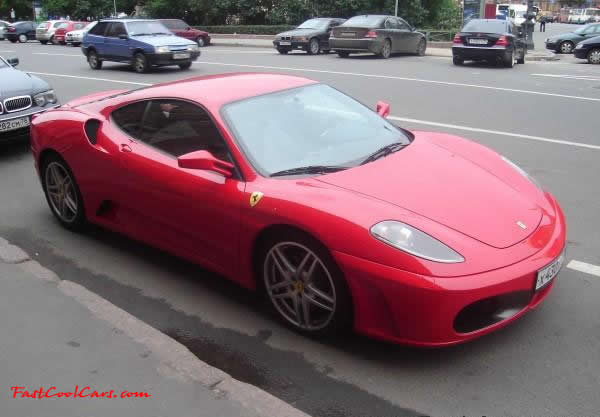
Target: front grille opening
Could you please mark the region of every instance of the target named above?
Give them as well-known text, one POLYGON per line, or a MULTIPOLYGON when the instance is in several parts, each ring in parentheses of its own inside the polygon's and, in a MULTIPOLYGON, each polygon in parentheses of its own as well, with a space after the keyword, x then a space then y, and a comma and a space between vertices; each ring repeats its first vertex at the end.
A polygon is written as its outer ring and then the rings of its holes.
POLYGON ((454 323, 454 328, 457 333, 468 333, 479 330, 508 319, 515 315, 528 305, 532 297, 532 292, 528 291, 520 291, 487 298, 473 303, 462 309, 456 317, 454 323))
POLYGON ((14 112, 27 109, 32 106, 32 100, 30 96, 22 96, 18 97, 15 97, 4 100, 4 105, 6 112, 14 112))

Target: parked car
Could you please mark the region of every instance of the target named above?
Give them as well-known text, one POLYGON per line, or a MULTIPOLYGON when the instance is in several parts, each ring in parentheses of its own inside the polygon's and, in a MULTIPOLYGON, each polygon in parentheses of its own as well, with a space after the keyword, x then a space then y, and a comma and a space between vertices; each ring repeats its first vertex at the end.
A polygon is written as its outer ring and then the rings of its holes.
POLYGON ((326 53, 330 52, 329 40, 332 29, 343 23, 346 19, 336 18, 313 18, 304 22, 295 29, 277 34, 273 43, 275 48, 281 54, 286 54, 295 49, 301 49, 312 55, 317 54, 322 51, 326 53))
POLYGON ((274 313, 295 330, 314 336, 335 335, 347 328, 392 342, 428 346, 444 346, 469 341, 508 325, 535 308, 549 295, 561 269, 565 265, 566 227, 563 212, 554 197, 514 163, 478 143, 444 133, 403 130, 386 120, 390 106, 380 101, 375 112, 332 87, 304 78, 280 74, 257 73, 213 75, 168 83, 131 91, 111 91, 80 98, 33 119, 31 152, 51 212, 64 228, 82 230, 87 220, 210 268, 247 288, 261 292, 274 313), (414 180, 407 179, 410 172, 419 172, 414 180))
POLYGON ((590 23, 594 23, 600 21, 600 9, 596 8, 587 8, 583 9, 582 13, 578 15, 573 17, 572 23, 581 24, 590 23))
POLYGON ((19 63, 18 57, 4 58, 0 56, 0 143, 29 138, 29 129, 31 116, 59 105, 56 95, 48 83, 33 75, 20 71, 15 68, 19 63))
POLYGON ((18 40, 20 43, 24 43, 30 40, 36 40, 36 27, 34 22, 28 21, 19 21, 12 24, 6 28, 5 34, 5 38, 11 42, 15 44, 18 40))
POLYGON ((5 39, 5 35, 4 34, 7 27, 11 25, 10 24, 9 22, 0 20, 0 40, 4 40, 5 39))
POLYGON ((200 54, 198 45, 194 42, 174 35, 160 22, 156 20, 128 19, 102 20, 83 37, 82 51, 92 69, 101 69, 103 62, 108 61, 130 63, 135 71, 139 73, 147 72, 154 66, 165 66, 176 65, 183 69, 189 69, 200 54))
POLYGON ((165 25, 171 32, 177 36, 191 40, 197 43, 201 47, 209 45, 211 40, 210 36, 207 32, 196 29, 193 28, 181 19, 159 19, 159 21, 165 25))
POLYGON ((54 44, 54 36, 57 29, 64 23, 68 23, 68 21, 62 20, 50 20, 39 24, 36 30, 36 38, 40 43, 45 44, 49 43, 54 44))
POLYGON ((481 19, 472 19, 455 35, 452 46, 453 62, 456 65, 463 65, 465 60, 496 62, 501 62, 504 66, 513 68, 515 61, 520 64, 525 64, 526 46, 524 41, 519 35, 520 31, 511 20, 481 19))
POLYGON ((574 50, 574 57, 581 59, 587 59, 590 64, 600 64, 600 32, 598 36, 585 40, 577 44, 574 50))
POLYGON ((97 21, 91 22, 81 29, 71 31, 66 33, 65 37, 66 43, 73 46, 77 46, 81 45, 82 40, 86 33, 94 27, 97 23, 97 21))
POLYGON ((84 22, 68 21, 70 22, 65 22, 60 25, 56 30, 54 36, 54 42, 63 45, 67 44, 66 38, 66 34, 71 31, 76 30, 80 30, 84 28, 89 22, 84 22))
POLYGON ((552 36, 545 39, 546 48, 561 53, 572 53, 577 44, 583 41, 600 35, 600 23, 589 24, 574 31, 552 36))
POLYGON ((329 41, 331 48, 341 57, 348 57, 349 53, 362 52, 371 52, 383 58, 388 58, 394 53, 413 53, 420 56, 425 54, 427 43, 425 35, 417 31, 403 19, 392 16, 382 15, 363 15, 353 17, 334 29, 329 41))
POLYGON ((579 16, 583 13, 583 9, 571 9, 569 12, 567 23, 575 23, 579 20, 579 16))

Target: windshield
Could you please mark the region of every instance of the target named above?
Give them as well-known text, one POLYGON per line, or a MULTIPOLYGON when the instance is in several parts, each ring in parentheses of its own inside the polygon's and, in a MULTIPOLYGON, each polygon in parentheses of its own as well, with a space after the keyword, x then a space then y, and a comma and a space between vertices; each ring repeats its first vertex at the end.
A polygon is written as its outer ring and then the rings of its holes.
POLYGON ((324 27, 328 24, 326 20, 316 19, 311 19, 306 21, 299 26, 298 25, 298 29, 319 29, 324 27))
POLYGON ((356 16, 351 18, 341 25, 344 26, 349 26, 370 27, 374 27, 380 25, 384 17, 378 16, 371 16, 365 15, 367 16, 356 16))
POLYGON ((506 33, 506 25, 505 20, 485 20, 473 19, 466 24, 462 30, 464 32, 472 32, 495 33, 506 33))
POLYGON ((403 132, 373 111, 351 98, 327 85, 317 84, 264 95, 229 104, 223 108, 223 114, 229 126, 247 157, 257 171, 266 176, 279 171, 300 167, 320 165, 335 166, 354 166, 359 164, 374 152, 386 145, 397 142, 407 145, 410 141, 403 132))
POLYGON ((135 36, 159 34, 170 35, 172 34, 163 24, 157 21, 140 21, 138 22, 128 22, 127 24, 128 32, 130 36, 135 36))
POLYGON ((588 30, 590 26, 588 24, 587 26, 581 27, 575 30, 574 33, 579 34, 586 32, 587 28, 588 30))

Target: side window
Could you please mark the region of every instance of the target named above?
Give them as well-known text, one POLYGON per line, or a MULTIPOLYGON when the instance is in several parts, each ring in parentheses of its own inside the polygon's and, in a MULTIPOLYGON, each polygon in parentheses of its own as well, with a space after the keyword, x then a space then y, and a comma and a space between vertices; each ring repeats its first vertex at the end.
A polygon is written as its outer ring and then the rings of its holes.
POLYGON ((171 29, 171 30, 175 28, 174 22, 171 20, 165 20, 160 22, 169 29, 171 29))
POLYGON ((117 38, 121 35, 123 34, 127 34, 124 24, 120 22, 112 22, 106 32, 105 36, 110 37, 117 38))
POLYGON ((392 29, 393 27, 393 25, 391 19, 387 19, 385 22, 384 28, 385 27, 387 29, 392 29))
POLYGON ((78 30, 83 28, 86 25, 83 23, 78 23, 74 25, 74 30, 78 30))
POLYGON ((398 28, 402 30, 411 30, 410 25, 408 25, 408 23, 401 19, 398 19, 398 28))
POLYGON ((188 25, 183 21, 181 20, 179 20, 175 22, 175 28, 179 30, 183 30, 187 29, 188 25))
POLYGON ((141 126, 147 106, 150 101, 140 101, 122 107, 112 112, 111 116, 114 123, 122 130, 132 137, 140 140, 141 126))
POLYGON ((149 145, 154 147, 175 157, 199 150, 205 150, 211 152, 215 157, 225 160, 231 160, 228 150, 221 136, 213 122, 205 110, 193 104, 183 101, 172 99, 158 99, 152 100, 147 110, 141 132, 139 135, 141 140, 149 145))
POLYGON ((108 22, 100 22, 92 28, 88 33, 93 35, 102 36, 103 36, 106 29, 108 25, 108 22))

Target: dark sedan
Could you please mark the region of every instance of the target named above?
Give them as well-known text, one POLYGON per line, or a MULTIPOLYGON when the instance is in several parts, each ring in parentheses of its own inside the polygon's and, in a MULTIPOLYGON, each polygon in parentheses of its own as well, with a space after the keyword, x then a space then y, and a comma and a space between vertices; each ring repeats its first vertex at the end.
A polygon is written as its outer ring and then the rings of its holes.
POLYGON ((31 116, 59 105, 54 92, 48 84, 39 78, 15 69, 19 62, 18 58, 5 59, 0 56, 0 142, 9 141, 28 138, 31 116))
POLYGON ((277 34, 273 43, 278 52, 282 54, 286 54, 294 49, 305 50, 308 54, 315 55, 322 51, 328 53, 330 49, 329 42, 330 35, 333 28, 343 23, 346 19, 334 18, 314 18, 306 21, 293 30, 277 34))
POLYGON ((600 33, 597 37, 591 38, 579 43, 574 50, 574 57, 581 59, 587 59, 590 64, 600 64, 600 33))
POLYGON ((520 64, 525 64, 526 46, 517 29, 510 20, 482 19, 472 19, 463 27, 461 31, 454 36, 452 50, 454 65, 462 65, 465 60, 499 62, 508 67, 513 68, 515 61, 520 64))
POLYGON ((545 39, 546 48, 561 53, 572 53, 576 46, 583 41, 600 35, 600 23, 593 24, 589 24, 574 31, 552 36, 545 39))
POLYGON ((331 49, 336 51, 340 57, 347 57, 350 53, 361 52, 371 52, 383 58, 388 58, 394 53, 413 53, 420 56, 425 54, 427 43, 425 35, 417 31, 403 19, 398 17, 382 15, 363 15, 353 17, 332 31, 332 35, 329 41, 331 49))
POLYGON ((15 44, 18 40, 20 43, 24 43, 30 40, 36 40, 36 26, 34 22, 28 21, 20 21, 12 24, 5 29, 5 38, 11 42, 15 44))

